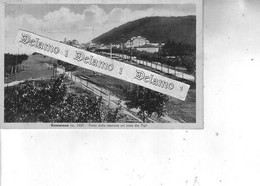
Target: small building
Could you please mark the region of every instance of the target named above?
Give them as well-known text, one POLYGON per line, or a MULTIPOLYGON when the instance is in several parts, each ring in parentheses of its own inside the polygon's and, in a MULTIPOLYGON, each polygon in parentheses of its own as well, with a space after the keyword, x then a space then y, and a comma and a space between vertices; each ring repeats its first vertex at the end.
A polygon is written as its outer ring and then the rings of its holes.
POLYGON ((112 44, 112 46, 111 44, 112 48, 118 48, 116 49, 120 48, 120 44, 112 44))
POLYGON ((146 44, 142 46, 135 47, 137 51, 145 51, 151 53, 159 52, 161 49, 163 45, 164 44, 159 43, 155 44, 147 43, 149 44, 146 44))
POLYGON ((149 43, 149 42, 150 41, 145 38, 141 36, 136 36, 138 37, 133 37, 125 43, 125 47, 128 48, 138 47, 141 46, 145 45, 149 43))

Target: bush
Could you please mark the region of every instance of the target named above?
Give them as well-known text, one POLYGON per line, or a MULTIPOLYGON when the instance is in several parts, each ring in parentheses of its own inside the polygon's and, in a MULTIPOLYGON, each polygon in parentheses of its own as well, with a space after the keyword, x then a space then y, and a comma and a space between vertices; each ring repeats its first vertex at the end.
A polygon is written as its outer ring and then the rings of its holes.
POLYGON ((196 57, 194 56, 183 56, 179 59, 181 60, 181 65, 185 67, 189 73, 195 73, 196 67, 196 57))
POLYGON ((126 104, 129 109, 134 108, 139 109, 138 116, 139 114, 142 118, 143 122, 145 122, 146 117, 151 115, 155 113, 158 117, 159 117, 163 116, 166 111, 166 109, 165 105, 168 101, 169 97, 165 95, 155 91, 145 88, 144 87, 135 85, 133 89, 129 91, 130 90, 126 90, 127 100, 126 104))
POLYGON ((116 122, 118 119, 118 113, 120 108, 118 107, 115 111, 107 108, 102 102, 102 97, 97 98, 95 97, 89 97, 85 95, 78 95, 70 93, 67 93, 67 88, 65 84, 63 84, 64 76, 60 76, 55 82, 35 81, 26 82, 16 86, 5 88, 5 98, 4 103, 5 107, 4 118, 5 122, 104 122, 108 120, 107 122, 116 122))

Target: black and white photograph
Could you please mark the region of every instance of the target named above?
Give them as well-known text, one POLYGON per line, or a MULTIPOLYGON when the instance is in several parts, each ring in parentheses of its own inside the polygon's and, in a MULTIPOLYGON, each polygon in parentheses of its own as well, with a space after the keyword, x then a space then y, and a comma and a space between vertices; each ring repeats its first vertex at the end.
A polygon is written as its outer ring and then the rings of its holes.
POLYGON ((260 89, 258 85, 260 64, 260 27, 258 23, 260 16, 260 0, 252 0, 116 0, 1 0, 0 5, 0 43, 2 79, 0 98, 0 173, 0 186, 173 186, 260 186, 259 110, 260 100, 260 89))
POLYGON ((4 8, 4 123, 5 128, 14 124, 18 126, 39 126, 54 128, 58 127, 67 128, 196 128, 203 128, 203 88, 202 31, 202 6, 200 1, 162 3, 158 2, 149 4, 145 3, 134 4, 130 3, 104 4, 100 3, 94 4, 47 4, 5 3, 4 8))

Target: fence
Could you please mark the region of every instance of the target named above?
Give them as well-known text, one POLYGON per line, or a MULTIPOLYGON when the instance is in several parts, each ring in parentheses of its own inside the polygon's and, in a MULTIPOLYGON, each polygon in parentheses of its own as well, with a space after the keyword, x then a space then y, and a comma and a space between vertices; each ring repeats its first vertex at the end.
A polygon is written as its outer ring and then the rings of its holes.
POLYGON ((96 84, 92 83, 89 81, 83 79, 72 74, 72 72, 65 72, 65 70, 61 68, 57 68, 57 71, 60 73, 65 73, 65 74, 69 79, 78 84, 84 88, 92 92, 93 93, 98 96, 102 96, 103 99, 107 101, 109 106, 113 100, 114 104, 121 100, 118 98, 109 91, 102 87, 97 86, 96 84))
MULTIPOLYGON (((189 74, 187 74, 185 73, 172 68, 173 67, 168 66, 158 62, 151 62, 144 60, 137 59, 134 57, 132 57, 131 60, 131 62, 135 63, 138 65, 143 65, 159 71, 173 75, 180 78, 185 79, 190 81, 195 82, 195 77, 189 74)), ((116 60, 120 59, 129 60, 130 58, 130 56, 123 54, 121 54, 113 53, 112 58, 115 58, 116 60)), ((103 52, 101 53, 105 55, 108 57, 109 57, 109 53, 103 52)))

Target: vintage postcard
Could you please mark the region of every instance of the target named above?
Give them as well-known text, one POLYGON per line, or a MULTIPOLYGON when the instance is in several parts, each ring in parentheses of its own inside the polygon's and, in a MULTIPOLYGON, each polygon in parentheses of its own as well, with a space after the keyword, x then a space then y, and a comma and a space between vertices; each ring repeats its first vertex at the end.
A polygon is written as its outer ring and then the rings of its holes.
POLYGON ((1 58, 3 62, 1 68, 3 79, 1 106, 1 128, 38 128, 55 129, 59 128, 70 129, 97 129, 101 128, 108 129, 203 129, 203 19, 202 0, 148 1, 150 0, 112 1, 32 1, 18 1, 5 1, 0 4, 2 13, 1 26, 1 58))

